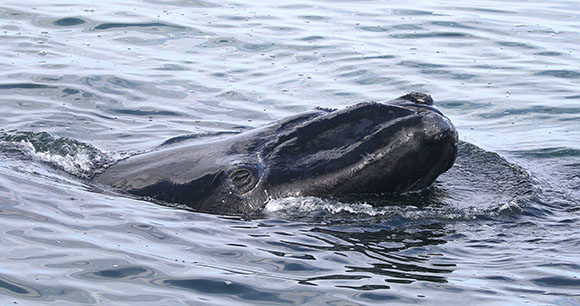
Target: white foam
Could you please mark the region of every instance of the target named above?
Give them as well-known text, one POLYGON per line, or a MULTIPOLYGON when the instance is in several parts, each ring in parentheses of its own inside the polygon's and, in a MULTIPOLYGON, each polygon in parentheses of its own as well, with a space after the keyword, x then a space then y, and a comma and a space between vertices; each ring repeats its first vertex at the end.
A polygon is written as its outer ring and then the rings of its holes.
POLYGON ((264 209, 265 213, 291 212, 298 213, 317 213, 340 214, 346 213, 349 214, 361 214, 370 216, 383 215, 385 212, 378 209, 367 203, 344 203, 333 200, 326 200, 315 197, 286 197, 288 198, 277 199, 268 201, 264 209))
POLYGON ((515 201, 511 200, 513 201, 509 201, 503 204, 498 207, 497 211, 499 214, 504 213, 508 213, 515 212, 520 213, 524 211, 520 204, 519 204, 515 201))
POLYGON ((457 207, 451 204, 442 206, 438 205, 431 206, 427 203, 422 207, 418 207, 410 205, 398 205, 376 206, 366 203, 345 203, 335 200, 331 200, 314 197, 288 197, 268 201, 263 211, 266 214, 272 216, 280 216, 296 218, 322 217, 326 220, 332 221, 349 219, 350 221, 363 220, 369 218, 378 218, 382 220, 395 217, 400 217, 411 220, 431 219, 460 220, 470 220, 482 217, 491 217, 513 213, 520 213, 523 209, 516 201, 510 201, 494 208, 484 208, 475 206, 457 207))
POLYGON ((98 170, 114 163, 121 159, 126 158, 128 154, 123 154, 114 152, 100 151, 96 153, 82 148, 72 155, 70 154, 62 155, 47 151, 38 151, 30 141, 22 140, 19 142, 12 142, 11 144, 13 148, 17 148, 21 153, 30 158, 50 164, 73 175, 87 178, 93 175, 98 170))

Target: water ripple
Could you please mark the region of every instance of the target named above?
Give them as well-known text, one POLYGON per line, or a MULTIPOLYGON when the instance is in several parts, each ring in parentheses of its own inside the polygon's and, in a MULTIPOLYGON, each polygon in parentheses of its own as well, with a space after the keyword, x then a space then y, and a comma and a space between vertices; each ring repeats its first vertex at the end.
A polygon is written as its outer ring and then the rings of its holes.
POLYGON ((86 21, 82 19, 73 17, 68 17, 70 18, 65 18, 59 19, 54 21, 53 24, 58 26, 67 27, 80 25, 85 23, 86 21))
POLYGON ((535 73, 538 75, 548 76, 560 78, 571 79, 576 79, 580 78, 580 72, 567 70, 545 70, 535 73))
POLYGON ((149 28, 148 31, 154 31, 158 28, 168 27, 178 29, 184 29, 184 27, 156 22, 150 23, 105 23, 99 24, 93 28, 96 30, 105 30, 121 28, 149 28))

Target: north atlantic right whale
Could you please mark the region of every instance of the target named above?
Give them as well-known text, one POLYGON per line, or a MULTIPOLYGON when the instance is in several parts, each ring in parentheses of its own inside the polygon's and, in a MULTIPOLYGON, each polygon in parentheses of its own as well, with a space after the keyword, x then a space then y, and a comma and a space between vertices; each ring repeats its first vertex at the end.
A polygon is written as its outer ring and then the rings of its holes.
POLYGON ((178 145, 152 152, 134 156, 119 162, 96 176, 93 181, 129 193, 170 203, 184 204, 196 211, 225 214, 244 214, 260 211, 269 199, 295 196, 340 197, 356 194, 399 194, 428 188, 439 175, 452 167, 457 154, 458 134, 452 122, 434 106, 430 95, 414 92, 387 102, 364 102, 339 110, 318 109, 281 120, 269 125, 232 136, 178 145))

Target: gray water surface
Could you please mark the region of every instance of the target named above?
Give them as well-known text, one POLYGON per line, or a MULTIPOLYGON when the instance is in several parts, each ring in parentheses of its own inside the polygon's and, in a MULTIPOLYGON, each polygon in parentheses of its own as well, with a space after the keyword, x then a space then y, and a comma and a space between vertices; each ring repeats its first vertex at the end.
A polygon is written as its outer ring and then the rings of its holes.
POLYGON ((0 3, 0 247, 0 305, 151 305, 302 304, 357 305, 393 303, 406 304, 545 304, 580 305, 580 4, 575 1, 420 1, 201 1, 197 0, 59 1, 7 1, 0 3), (460 154, 455 167, 426 192, 400 197, 377 196, 374 203, 307 198, 288 198, 270 202, 261 214, 250 218, 210 215, 160 205, 95 187, 86 178, 122 158, 156 148, 167 140, 184 135, 203 136, 244 131, 316 107, 342 108, 363 101, 388 100, 411 91, 430 92, 438 108, 454 122, 461 137, 460 154))

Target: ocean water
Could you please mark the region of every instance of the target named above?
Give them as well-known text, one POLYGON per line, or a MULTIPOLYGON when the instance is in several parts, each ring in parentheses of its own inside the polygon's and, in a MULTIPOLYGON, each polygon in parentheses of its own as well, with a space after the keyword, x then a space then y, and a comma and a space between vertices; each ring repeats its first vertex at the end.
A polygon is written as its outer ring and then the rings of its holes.
POLYGON ((576 1, 275 1, 132 0, 124 1, 5 1, 0 2, 0 252, 0 305, 165 305, 314 304, 343 305, 392 304, 580 305, 580 4, 576 1), (207 137, 224 132, 240 132, 317 107, 341 108, 363 101, 387 100, 414 90, 432 94, 437 107, 455 123, 462 140, 457 164, 427 191, 399 197, 377 196, 376 202, 338 201, 309 197, 272 200, 260 214, 250 217, 211 215, 161 205, 96 187, 87 178, 122 158, 154 149, 169 139, 185 135, 207 137))

